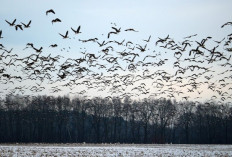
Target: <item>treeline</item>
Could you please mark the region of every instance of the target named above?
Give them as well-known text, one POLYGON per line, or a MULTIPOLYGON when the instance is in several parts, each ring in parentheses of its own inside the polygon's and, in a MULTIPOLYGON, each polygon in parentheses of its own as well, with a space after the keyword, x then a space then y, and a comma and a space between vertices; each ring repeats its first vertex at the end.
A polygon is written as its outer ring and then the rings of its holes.
POLYGON ((225 104, 208 103, 204 104, 196 104, 192 102, 178 102, 165 99, 144 99, 140 101, 133 101, 129 98, 122 99, 116 98, 111 99, 101 98, 86 99, 78 98, 71 99, 66 97, 39 96, 31 98, 16 96, 6 96, 5 100, 1 100, 0 107, 0 143, 19 142, 32 142, 55 143, 73 143, 77 142, 96 143, 114 143, 118 142, 123 143, 172 143, 211 144, 232 144, 232 107, 225 104))

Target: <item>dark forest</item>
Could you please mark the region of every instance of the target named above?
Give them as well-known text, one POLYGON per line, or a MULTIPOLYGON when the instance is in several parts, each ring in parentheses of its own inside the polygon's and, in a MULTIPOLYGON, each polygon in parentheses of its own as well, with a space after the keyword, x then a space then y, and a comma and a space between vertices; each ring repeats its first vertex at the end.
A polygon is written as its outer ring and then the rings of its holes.
POLYGON ((111 99, 107 98, 95 98, 91 99, 77 98, 72 99, 67 96, 62 97, 44 96, 29 97, 13 96, 11 95, 1 100, 0 113, 0 143, 25 143, 29 142, 50 143, 141 143, 154 143, 193 144, 232 144, 232 107, 225 104, 208 103, 178 102, 173 100, 163 99, 154 99, 132 100, 128 97, 122 100, 116 97, 111 99))

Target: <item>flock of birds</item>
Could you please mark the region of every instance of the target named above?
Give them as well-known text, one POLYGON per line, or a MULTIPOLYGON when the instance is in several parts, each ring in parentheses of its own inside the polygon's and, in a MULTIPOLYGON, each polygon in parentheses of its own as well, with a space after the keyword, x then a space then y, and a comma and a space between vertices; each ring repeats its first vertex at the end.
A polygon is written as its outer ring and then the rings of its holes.
MULTIPOLYGON (((85 47, 80 48, 77 56, 70 58, 60 55, 47 54, 48 48, 62 51, 67 50, 67 52, 71 51, 72 47, 62 48, 56 44, 50 44, 46 49, 43 47, 37 47, 32 43, 25 43, 26 47, 22 50, 30 50, 30 55, 23 57, 18 53, 13 53, 13 48, 7 48, 1 42, 4 38, 4 31, 0 30, 0 79, 1 89, 0 94, 4 95, 8 94, 12 95, 19 94, 26 97, 38 94, 44 91, 56 94, 63 92, 76 95, 87 96, 91 96, 91 92, 109 98, 116 96, 121 98, 130 97, 139 98, 145 96, 149 97, 175 99, 184 100, 193 100, 197 102, 204 99, 204 94, 210 97, 210 101, 216 101, 220 103, 230 102, 232 99, 232 65, 231 61, 232 47, 232 34, 229 34, 224 38, 218 41, 214 40, 211 36, 198 40, 194 39, 199 36, 196 34, 184 37, 182 41, 177 42, 168 35, 163 38, 158 38, 154 43, 151 35, 144 39, 138 44, 131 40, 124 39, 120 40, 114 40, 124 33, 136 33, 140 32, 132 28, 123 29, 112 22, 111 30, 107 34, 105 40, 99 38, 79 39, 78 40, 84 47, 86 43, 96 48, 94 52, 85 47)), ((81 26, 77 26, 76 29, 71 26, 72 35, 68 30, 64 33, 58 33, 57 36, 66 40, 77 39, 70 37, 73 35, 77 36, 82 33, 81 26)), ((30 28, 33 24, 31 19, 26 25, 25 23, 17 24, 16 19, 11 22, 5 20, 10 27, 15 27, 16 31, 30 28)), ((62 19, 56 18, 51 21, 53 27, 55 23, 62 23, 62 19)), ((55 14, 55 10, 51 9, 46 11, 46 15, 55 14)), ((226 26, 232 26, 232 22, 227 22, 220 27, 224 28, 226 26)))

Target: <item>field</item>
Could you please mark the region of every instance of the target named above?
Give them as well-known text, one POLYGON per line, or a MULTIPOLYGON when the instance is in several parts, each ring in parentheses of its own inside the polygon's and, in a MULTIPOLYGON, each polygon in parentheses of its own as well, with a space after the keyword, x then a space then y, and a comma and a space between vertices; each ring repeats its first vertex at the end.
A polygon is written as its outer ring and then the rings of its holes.
POLYGON ((103 144, 99 145, 81 144, 63 144, 65 145, 57 144, 50 145, 46 144, 34 144, 18 145, 0 145, 0 156, 10 156, 14 157, 15 156, 29 157, 36 156, 34 157, 45 156, 71 156, 69 157, 75 156, 96 157, 94 156, 102 157, 100 156, 109 157, 118 157, 122 156, 137 157, 148 156, 146 157, 157 156, 162 156, 166 157, 171 156, 205 156, 210 157, 214 156, 227 157, 232 156, 232 145, 132 145, 122 144, 124 145, 116 144, 103 144))

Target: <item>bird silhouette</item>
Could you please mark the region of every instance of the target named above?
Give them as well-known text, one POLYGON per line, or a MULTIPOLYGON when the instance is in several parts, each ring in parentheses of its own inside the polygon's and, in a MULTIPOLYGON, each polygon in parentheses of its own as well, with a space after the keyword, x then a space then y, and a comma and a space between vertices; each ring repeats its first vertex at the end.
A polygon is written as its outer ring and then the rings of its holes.
POLYGON ((232 25, 232 22, 228 22, 224 24, 220 27, 222 28, 228 25, 232 25))
POLYGON ((2 36, 2 30, 0 30, 0 39, 4 38, 2 36))
POLYGON ((65 35, 63 35, 59 33, 59 35, 63 37, 63 39, 65 39, 70 38, 68 36, 68 32, 67 30, 65 35))
POLYGON ((52 22, 53 25, 53 23, 62 22, 59 18, 55 18, 57 19, 54 19, 50 22, 52 22))
POLYGON ((143 40, 146 42, 149 42, 151 38, 151 34, 147 40, 143 40))
POLYGON ((53 44, 48 47, 52 47, 53 48, 59 46, 57 44, 53 44))
POLYGON ((20 23, 23 24, 24 28, 29 28, 31 23, 31 19, 28 23, 28 24, 21 23, 23 22, 20 23))
POLYGON ((34 47, 33 48, 37 53, 41 53, 43 48, 44 47, 40 47, 40 49, 38 49, 34 47))
POLYGON ((19 25, 15 25, 16 32, 17 31, 19 27, 20 30, 23 30, 22 25, 18 24, 19 25))
POLYGON ((124 31, 128 31, 139 32, 135 30, 132 28, 128 28, 130 29, 127 29, 124 31))
POLYGON ((14 26, 16 21, 16 19, 14 19, 14 20, 11 24, 9 21, 5 20, 10 26, 14 26))
POLYGON ((83 32, 80 32, 80 30, 81 26, 80 26, 76 29, 78 30, 76 30, 71 27, 71 29, 75 34, 79 34, 83 32))
POLYGON ((121 30, 121 28, 118 29, 114 27, 111 28, 115 30, 114 31, 113 33, 112 31, 108 33, 108 38, 110 38, 110 35, 113 34, 118 34, 121 30))
POLYGON ((51 13, 55 14, 55 11, 52 9, 46 11, 46 15, 49 15, 47 14, 51 13))

